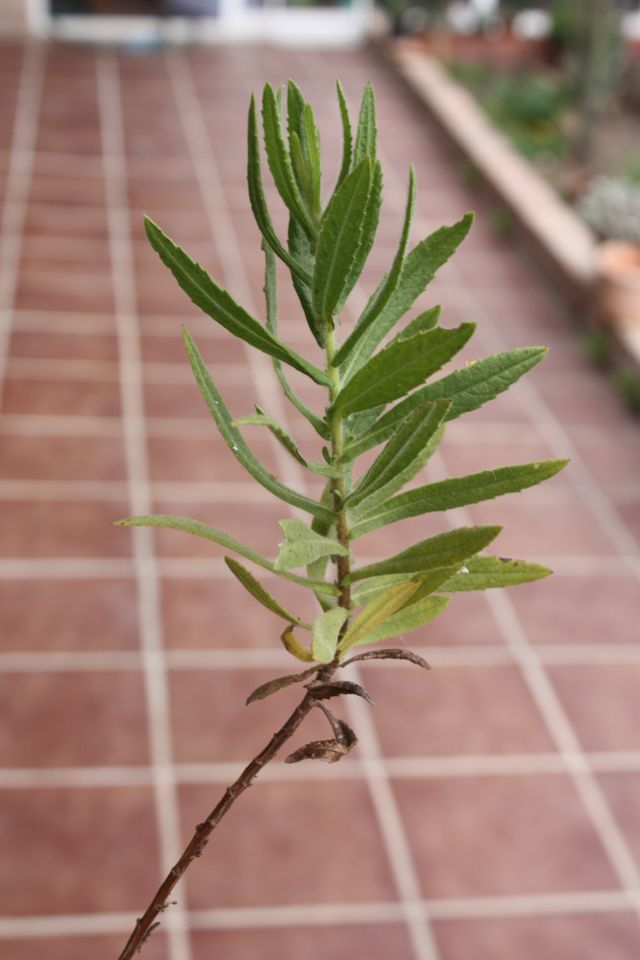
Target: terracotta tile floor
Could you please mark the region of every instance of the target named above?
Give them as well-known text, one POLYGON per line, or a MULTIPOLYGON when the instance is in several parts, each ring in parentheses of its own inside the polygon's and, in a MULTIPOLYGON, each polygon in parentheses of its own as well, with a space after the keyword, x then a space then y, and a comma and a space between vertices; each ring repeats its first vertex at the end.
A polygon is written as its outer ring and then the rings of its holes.
MULTIPOLYGON (((338 156, 333 81, 340 74, 352 104, 369 78, 377 89, 387 200, 369 285, 385 267, 396 236, 408 161, 416 161, 420 190, 418 234, 479 204, 464 186, 461 167, 374 55, 300 53, 241 47, 137 56, 37 46, 0 51, 0 178, 5 194, 0 280, 2 411, 0 454, 0 846, 0 954, 7 960, 113 960, 133 919, 179 851, 183 838, 295 702, 295 690, 246 709, 244 695, 284 665, 276 623, 230 582, 218 549, 171 532, 125 531, 109 525, 119 515, 159 509, 202 516, 272 555, 281 511, 247 481, 218 440, 183 360, 179 327, 188 321, 237 415, 259 401, 303 435, 300 418, 282 409, 268 359, 253 360, 185 300, 144 242, 140 214, 148 212, 255 311, 263 267, 244 192, 244 117, 250 90, 294 76, 317 106, 331 172, 338 156)), ((551 358, 524 383, 451 429, 433 470, 437 476, 548 456, 572 456, 568 471, 536 492, 475 507, 457 518, 509 523, 501 543, 557 568, 555 579, 500 595, 458 597, 443 617, 414 640, 436 667, 430 677, 385 665, 361 671, 379 706, 346 705, 361 738, 355 754, 336 767, 275 765, 241 802, 196 866, 145 954, 149 960, 345 960, 635 960, 640 954, 640 603, 638 542, 640 430, 581 356, 562 306, 523 252, 493 234, 483 203, 471 240, 437 278, 425 303, 443 302, 447 321, 478 321, 471 357, 519 344, 549 343, 551 358)), ((248 439, 292 483, 301 479, 256 429, 248 439)), ((290 294, 282 289, 283 335, 306 350, 290 294)), ((390 537, 374 535, 362 547, 369 555, 415 533, 414 521, 390 537)), ((284 604, 294 603, 295 587, 280 592, 284 604)), ((323 729, 314 716, 306 734, 323 729)))

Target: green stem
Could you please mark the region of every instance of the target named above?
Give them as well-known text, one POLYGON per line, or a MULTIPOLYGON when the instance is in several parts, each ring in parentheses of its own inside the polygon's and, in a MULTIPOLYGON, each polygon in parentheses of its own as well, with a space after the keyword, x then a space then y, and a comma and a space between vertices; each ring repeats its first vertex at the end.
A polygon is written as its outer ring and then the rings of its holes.
MULTIPOLYGON (((336 409, 331 415, 330 422, 332 462, 340 471, 340 476, 333 480, 332 485, 336 523, 336 535, 338 542, 349 550, 350 546, 347 513, 343 505, 347 494, 347 466, 343 463, 344 443, 344 425, 342 412, 336 409)), ((325 344, 328 374, 330 382, 330 403, 334 402, 340 390, 340 375, 338 367, 332 364, 337 351, 334 326, 327 326, 325 337, 325 344)), ((347 609, 351 609, 351 589, 349 584, 345 582, 350 571, 350 553, 336 558, 337 576, 336 585, 340 591, 339 605, 347 609)))

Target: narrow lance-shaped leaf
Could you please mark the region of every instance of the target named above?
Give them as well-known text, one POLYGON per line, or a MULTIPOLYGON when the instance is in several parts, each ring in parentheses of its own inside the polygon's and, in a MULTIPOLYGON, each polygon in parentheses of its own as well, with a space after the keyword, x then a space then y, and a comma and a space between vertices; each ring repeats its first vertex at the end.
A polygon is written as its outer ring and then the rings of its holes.
POLYGON ((451 404, 446 419, 452 420, 464 413, 478 408, 504 391, 543 358, 547 351, 544 347, 514 349, 473 363, 415 391, 377 419, 368 432, 349 441, 345 454, 351 460, 389 438, 401 421, 415 409, 442 398, 451 399, 451 404))
POLYGON ((352 508, 376 491, 402 476, 405 470, 411 467, 420 456, 445 417, 449 405, 449 401, 439 401, 427 410, 420 409, 404 420, 389 442, 346 500, 346 505, 352 508))
POLYGON ((291 213, 304 227, 312 238, 316 233, 316 229, 302 198, 296 182, 282 132, 280 112, 275 92, 269 83, 263 89, 262 110, 265 149, 270 170, 279 193, 291 213))
POLYGON ((300 508, 322 519, 332 519, 332 513, 314 501, 281 483, 258 460, 247 445, 238 429, 232 425, 232 419, 207 369, 195 344, 185 328, 183 334, 186 350, 199 388, 224 440, 237 460, 259 483, 283 501, 300 508))
POLYGON ((281 635, 281 641, 286 650, 300 661, 305 662, 311 662, 313 658, 310 650, 301 643, 296 636, 292 624, 285 629, 281 635))
POLYGON ((154 527, 178 530, 211 541, 231 550, 248 560, 265 569, 275 573, 282 578, 322 593, 328 596, 339 596, 339 590, 331 584, 313 580, 283 571, 276 570, 273 563, 224 532, 200 521, 179 516, 157 514, 131 517, 115 522, 116 526, 129 526, 154 527))
POLYGON ((341 312, 348 296, 355 285, 361 274, 374 242, 379 221, 382 199, 382 168, 379 160, 374 160, 372 168, 371 187, 364 216, 360 238, 360 242, 348 273, 342 294, 336 306, 336 312, 341 312))
POLYGON ((295 135, 301 140, 303 123, 303 113, 306 101, 300 89, 293 80, 289 79, 287 83, 287 129, 289 141, 290 153, 293 136, 295 135))
POLYGON ((453 329, 437 328, 390 345, 377 354, 348 381, 334 402, 334 409, 349 413, 375 406, 383 402, 391 402, 417 386, 459 352, 476 328, 473 324, 464 323, 453 329))
MULTIPOLYGON (((461 567, 459 561, 449 566, 441 567, 419 573, 419 586, 408 602, 414 602, 439 590, 445 583, 449 583, 461 567)), ((393 584, 407 581, 407 575, 400 573, 372 577, 358 583, 352 591, 352 600, 355 605, 361 605, 373 599, 393 584)), ((417 575, 413 575, 414 580, 417 575)))
POLYGON ((390 638, 394 638, 418 629, 435 618, 446 609, 450 602, 451 598, 446 596, 428 596, 412 604, 410 597, 408 604, 387 619, 356 643, 352 643, 351 647, 362 644, 374 644, 390 638))
POLYGON ((315 217, 319 215, 321 202, 321 158, 319 133, 311 106, 307 103, 304 108, 303 119, 303 145, 305 160, 308 172, 309 187, 310 191, 309 199, 312 215, 315 217))
POLYGON ((260 407, 256 406, 257 414, 239 418, 233 421, 232 426, 253 425, 265 426, 287 452, 300 464, 316 475, 335 477, 340 476, 339 471, 330 465, 309 461, 302 455, 296 442, 284 427, 271 417, 263 412, 260 407))
POLYGON ((315 662, 328 663, 332 661, 335 655, 341 629, 349 615, 349 611, 342 607, 335 607, 325 612, 314 621, 312 628, 312 655, 315 662))
POLYGON ((368 634, 392 615, 405 604, 418 587, 418 582, 408 581, 390 587, 363 608, 353 621, 339 642, 338 649, 341 654, 346 653, 351 647, 364 641, 368 634))
POLYGON ((515 559, 490 556, 479 556, 471 559, 450 579, 445 582, 441 588, 443 592, 464 592, 512 586, 532 582, 550 575, 552 571, 544 566, 515 559))
POLYGON ((385 504, 377 504, 370 514, 355 525, 351 532, 353 538, 398 520, 431 512, 451 509, 495 498, 504 494, 517 492, 540 483, 556 474, 567 464, 567 460, 552 460, 499 468, 465 476, 453 478, 413 489, 392 498, 385 504))
POLYGON ((285 535, 285 540, 281 546, 274 566, 275 570, 289 569, 306 566, 321 557, 335 555, 346 555, 349 551, 337 541, 331 539, 318 534, 299 520, 293 519, 278 521, 285 535))
POLYGON ((368 302, 359 320, 356 328, 339 349, 334 359, 334 366, 340 366, 349 356, 352 350, 365 331, 375 320, 391 297, 398 283, 405 257, 415 205, 415 177, 413 165, 410 169, 408 193, 404 220, 399 243, 391 268, 368 302))
POLYGON ((411 307, 438 271, 455 251, 467 234, 473 220, 473 214, 467 214, 462 220, 450 227, 441 228, 422 241, 406 256, 397 286, 386 305, 369 328, 364 331, 353 348, 348 361, 348 375, 360 368, 375 350, 381 341, 394 325, 411 307))
POLYGON ((393 343, 405 340, 417 334, 429 331, 436 327, 440 318, 441 308, 439 305, 424 311, 418 315, 396 334, 390 342, 393 343))
POLYGON ((247 697, 246 703, 248 705, 253 702, 264 699, 276 692, 287 687, 301 682, 315 673, 319 669, 315 666, 295 674, 278 677, 268 681, 257 688, 247 697))
POLYGON ((256 104, 252 95, 248 119, 248 153, 247 178, 249 198, 252 211, 260 232, 270 247, 281 260, 289 267, 294 274, 307 284, 311 282, 311 276, 295 258, 290 255, 281 243, 271 221, 262 183, 260 164, 260 151, 256 104))
MULTIPOLYGON (((314 271, 315 257, 311 242, 301 226, 291 217, 289 221, 288 242, 289 249, 293 257, 302 264, 311 277, 314 271)), ((303 281, 292 271, 291 276, 292 282, 309 327, 316 341, 320 347, 324 347, 325 338, 324 327, 317 317, 313 307, 311 287, 303 281)), ((272 333, 276 332, 270 328, 272 333)))
POLYGON ((343 295, 350 269, 359 247, 371 184, 371 162, 367 158, 353 170, 334 194, 324 214, 318 239, 312 288, 313 302, 316 315, 324 324, 329 324, 332 320, 336 307, 343 295))
MULTIPOLYGON (((276 337, 278 332, 276 266, 274 253, 267 242, 263 240, 262 247, 265 254, 265 281, 263 289, 265 294, 266 304, 266 323, 268 331, 276 337)), ((329 440, 331 435, 328 425, 302 402, 291 388, 283 371, 281 362, 274 358, 272 361, 274 369, 286 397, 323 439, 329 440)), ((315 322, 312 310, 310 306, 312 320, 309 321, 310 325, 315 322)))
POLYGON ((401 573, 412 574, 433 570, 462 563, 486 547, 501 531, 502 527, 493 525, 464 527, 443 533, 419 542, 407 549, 387 559, 353 570, 345 580, 350 583, 370 577, 401 573))
POLYGON ((225 563, 234 576, 251 595, 263 606, 289 623, 295 623, 307 629, 311 629, 311 625, 303 621, 297 616, 288 611, 272 596, 268 592, 244 566, 232 558, 225 556, 225 563))
POLYGON ((341 166, 336 186, 339 187, 348 174, 351 167, 353 147, 353 141, 350 118, 346 101, 342 87, 339 80, 336 80, 336 87, 342 126, 343 145, 341 166))
POLYGON ((360 108, 354 153, 354 168, 365 156, 375 160, 377 133, 376 122, 375 99, 371 84, 367 83, 364 89, 360 108))
POLYGON ((229 332, 265 353, 287 363, 305 374, 318 383, 327 385, 328 379, 323 372, 275 338, 267 329, 235 302, 228 292, 218 287, 201 266, 190 259, 188 255, 160 230, 154 222, 146 217, 145 228, 149 241, 180 286, 187 294, 192 302, 229 332))

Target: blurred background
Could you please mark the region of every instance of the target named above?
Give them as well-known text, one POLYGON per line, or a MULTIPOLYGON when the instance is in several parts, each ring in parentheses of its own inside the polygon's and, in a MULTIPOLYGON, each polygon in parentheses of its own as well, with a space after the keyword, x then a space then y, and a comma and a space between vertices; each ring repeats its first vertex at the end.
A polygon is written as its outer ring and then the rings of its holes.
MULTIPOLYGON (((468 319, 479 326, 462 362, 520 345, 547 344, 549 358, 505 395, 453 424, 418 482, 547 457, 571 457, 569 468, 542 487, 456 512, 450 521, 501 523, 500 552, 550 565, 554 577, 501 594, 459 594, 441 618, 403 641, 430 660, 429 676, 404 664, 367 665, 357 676, 377 703, 339 707, 360 736, 357 748, 338 765, 274 763, 235 808, 192 869, 144 951, 147 960, 344 960, 635 960, 640 954, 640 435, 640 5, 635 2, 455 2, 323 3, 246 0, 5 0, 0 6, 0 817, 0 954, 8 960, 115 960, 134 922, 198 823, 298 700, 295 689, 245 708, 245 696, 262 681, 291 669, 275 618, 243 595, 216 546, 175 532, 112 527, 118 517, 155 511, 203 518, 272 558, 285 510, 245 475, 216 434, 182 353, 181 327, 193 333, 234 416, 250 414, 256 402, 283 422, 313 459, 321 459, 305 422, 281 395, 269 359, 251 355, 188 301, 145 243, 141 216, 149 214, 249 310, 263 320, 261 242, 245 196, 246 114, 250 93, 293 77, 316 109, 325 158, 324 197, 338 174, 340 141, 334 78, 341 77, 353 117, 366 81, 376 89, 385 196, 377 247, 347 306, 343 324, 353 322, 393 257, 402 219, 409 162, 415 163, 419 194, 413 242, 472 208, 478 214, 470 238, 436 278, 418 305, 442 304, 446 327, 468 319)), ((373 558, 443 528, 429 517, 358 541, 359 556, 373 558)), ((245 434, 258 455, 288 484, 315 493, 294 463, 255 426, 245 434)), ((281 336, 302 353, 314 354, 295 296, 281 275, 281 336)), ((265 583, 284 604, 311 616, 297 592, 266 576, 265 583)), ((323 718, 313 716, 292 746, 326 735, 323 718)), ((291 379, 310 407, 321 403, 312 387, 291 379)), ((267 190, 277 229, 287 229, 273 189, 267 190)))

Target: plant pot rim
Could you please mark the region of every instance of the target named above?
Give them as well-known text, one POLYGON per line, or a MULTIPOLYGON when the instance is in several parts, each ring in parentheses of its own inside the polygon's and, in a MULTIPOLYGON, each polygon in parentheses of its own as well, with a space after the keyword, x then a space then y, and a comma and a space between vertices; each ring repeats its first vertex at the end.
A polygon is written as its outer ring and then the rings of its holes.
POLYGON ((596 249, 596 263, 599 275, 615 276, 636 280, 640 285, 640 246, 626 241, 609 240, 599 244, 596 249))

